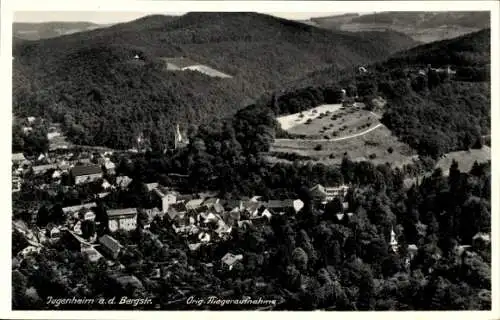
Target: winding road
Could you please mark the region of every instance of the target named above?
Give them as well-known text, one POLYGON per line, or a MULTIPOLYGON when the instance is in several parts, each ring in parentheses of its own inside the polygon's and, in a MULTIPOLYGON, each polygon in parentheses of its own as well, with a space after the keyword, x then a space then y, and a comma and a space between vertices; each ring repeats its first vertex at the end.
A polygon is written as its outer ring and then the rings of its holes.
POLYGON ((275 139, 276 142, 283 141, 302 141, 323 142, 333 142, 345 140, 362 136, 384 125, 380 123, 364 131, 351 135, 348 136, 331 139, 275 139))

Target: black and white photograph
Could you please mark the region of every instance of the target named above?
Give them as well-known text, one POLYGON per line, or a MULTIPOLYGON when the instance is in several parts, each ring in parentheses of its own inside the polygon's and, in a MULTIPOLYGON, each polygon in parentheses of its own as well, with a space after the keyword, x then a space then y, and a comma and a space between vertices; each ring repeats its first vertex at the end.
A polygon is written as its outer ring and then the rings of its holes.
POLYGON ((5 263, 10 280, 8 310, 22 311, 492 311, 498 287, 492 280, 495 260, 492 209, 499 209, 492 194, 492 141, 492 97, 497 71, 492 72, 492 56, 493 16, 492 1, 460 11, 449 5, 438 11, 415 1, 416 10, 341 5, 291 12, 283 2, 281 12, 265 9, 235 10, 229 4, 215 11, 192 5, 190 10, 159 1, 148 11, 149 0, 135 10, 117 5, 113 9, 37 10, 12 10, 9 24, 11 47, 1 53, 11 66, 11 106, 2 124, 10 142, 9 176, 5 180, 11 190, 9 217, 11 243, 5 263))

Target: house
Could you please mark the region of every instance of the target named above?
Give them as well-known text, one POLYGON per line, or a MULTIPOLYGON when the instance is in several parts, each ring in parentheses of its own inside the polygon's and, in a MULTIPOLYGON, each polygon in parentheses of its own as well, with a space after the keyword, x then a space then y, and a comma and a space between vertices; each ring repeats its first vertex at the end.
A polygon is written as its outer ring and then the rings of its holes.
POLYGON ((22 181, 20 177, 15 176, 13 177, 12 178, 12 192, 19 192, 21 189, 22 181))
POLYGON ((275 212, 279 214, 284 214, 289 212, 293 213, 297 213, 298 212, 304 207, 304 202, 299 199, 288 199, 286 200, 271 200, 267 202, 263 203, 263 204, 266 208, 271 209, 275 212))
POLYGON ((180 202, 179 203, 175 203, 171 205, 169 205, 167 212, 168 217, 173 221, 177 220, 184 217, 187 211, 187 209, 184 203, 180 202))
POLYGON ((52 239, 59 239, 61 236, 61 230, 57 227, 54 226, 47 229, 49 238, 52 239))
POLYGON ((150 192, 156 189, 160 186, 158 182, 155 182, 151 183, 147 183, 146 186, 147 190, 150 192))
POLYGON ((24 153, 13 153, 12 156, 12 162, 17 164, 22 162, 26 160, 26 159, 23 154, 24 153))
POLYGON ((62 174, 62 171, 58 169, 56 169, 52 174, 52 179, 56 180, 61 178, 62 174))
POLYGON ((92 246, 85 246, 81 248, 81 253, 91 262, 95 262, 99 261, 99 259, 103 258, 102 254, 98 251, 92 246))
POLYGON ((256 215, 249 217, 252 219, 262 218, 264 217, 268 219, 269 221, 272 217, 272 209, 270 209, 264 206, 262 206, 257 210, 256 215))
POLYGON ((225 201, 223 205, 224 209, 229 210, 239 209, 237 210, 239 211, 243 211, 244 209, 244 201, 242 200, 237 200, 231 199, 226 201, 225 201))
POLYGON ((477 233, 472 239, 472 247, 476 249, 481 249, 486 248, 490 245, 491 241, 490 236, 488 233, 477 233))
POLYGON ((27 117, 28 123, 30 123, 30 124, 34 122, 35 122, 36 118, 37 117, 29 116, 31 117, 27 117))
POLYGON ((92 203, 86 203, 84 204, 67 207, 62 208, 63 213, 65 214, 69 214, 73 213, 78 212, 83 209, 91 209, 97 207, 96 203, 94 202, 90 202, 92 203))
POLYGON ((162 190, 162 189, 157 187, 153 189, 153 190, 158 199, 160 199, 162 211, 163 213, 167 213, 169 209, 170 206, 174 204, 178 201, 178 194, 175 192, 166 190, 162 190))
POLYGON ((221 261, 223 265, 223 267, 227 268, 228 270, 232 270, 235 264, 243 259, 243 255, 241 254, 235 255, 231 253, 228 253, 222 257, 221 261))
POLYGON ((137 215, 138 213, 136 208, 128 208, 124 209, 117 209, 107 210, 108 222, 109 229, 112 233, 118 230, 123 230, 128 231, 135 230, 137 226, 137 215))
POLYGON ((325 204, 330 201, 331 201, 336 197, 345 197, 349 188, 347 185, 343 185, 336 187, 325 187, 320 184, 318 184, 310 189, 310 193, 315 201, 320 203, 325 204))
POLYGON ((248 216, 249 217, 256 216, 258 213, 258 209, 263 205, 259 202, 246 201, 243 205, 243 210, 248 216))
POLYGON ((220 204, 220 199, 218 198, 207 198, 202 204, 208 208, 212 208, 215 204, 220 204))
POLYGON ((196 251, 197 250, 201 247, 201 243, 196 243, 192 244, 188 244, 188 248, 192 251, 196 251))
POLYGON ((111 188, 112 186, 108 181, 104 179, 102 184, 101 185, 102 188, 106 190, 111 188))
POLYGON ((398 248, 398 243, 396 237, 396 235, 393 229, 391 229, 391 233, 389 245, 391 248, 393 252, 397 252, 398 248))
POLYGON ((24 259, 29 256, 31 255, 40 253, 41 249, 40 247, 31 245, 26 247, 18 253, 18 257, 24 259))
POLYGON ((409 246, 408 244, 407 251, 409 256, 410 262, 415 257, 418 251, 418 247, 414 244, 410 244, 409 246))
POLYGON ((77 185, 80 184, 92 182, 102 178, 103 174, 101 168, 97 165, 90 164, 86 165, 76 165, 71 171, 71 175, 75 184, 77 185))
POLYGON ((33 165, 32 170, 35 175, 41 174, 53 169, 55 169, 54 170, 58 168, 58 165, 56 164, 44 164, 46 165, 42 165, 34 166, 33 165))
POLYGON ((233 228, 229 226, 221 219, 220 218, 217 222, 217 228, 215 231, 219 236, 220 237, 225 237, 231 233, 232 229, 233 228))
POLYGON ((193 200, 189 200, 186 204, 186 208, 189 210, 194 210, 198 208, 203 204, 204 200, 205 199, 191 199, 193 200))
POLYGON ((109 161, 105 161, 104 166, 103 164, 104 169, 108 175, 114 175, 116 171, 116 167, 115 163, 112 162, 108 160, 109 161))
POLYGON ((210 242, 211 238, 210 234, 206 232, 201 232, 198 234, 198 238, 201 243, 206 243, 210 242))
POLYGON ((117 259, 117 258, 121 251, 122 247, 122 245, 116 240, 110 236, 109 235, 105 235, 101 237, 100 237, 98 241, 99 242, 101 246, 100 247, 105 254, 109 256, 113 259, 117 259))
POLYGON ((48 132, 47 135, 47 139, 50 140, 51 140, 62 135, 60 134, 62 133, 55 131, 51 132, 48 132))
POLYGON ((126 189, 132 181, 132 179, 127 176, 119 176, 117 177, 116 178, 116 183, 117 187, 124 189, 126 189))

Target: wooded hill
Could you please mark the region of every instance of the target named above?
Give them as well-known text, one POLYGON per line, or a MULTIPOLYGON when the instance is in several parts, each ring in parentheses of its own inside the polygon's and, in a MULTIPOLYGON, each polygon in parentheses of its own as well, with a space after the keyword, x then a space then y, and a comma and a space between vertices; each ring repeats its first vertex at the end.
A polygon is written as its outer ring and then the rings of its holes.
POLYGON ((172 139, 172 128, 178 121, 183 126, 205 122, 214 117, 221 117, 232 114, 266 91, 275 89, 283 84, 330 65, 344 67, 383 60, 392 53, 412 46, 415 42, 403 35, 394 32, 357 34, 329 31, 295 22, 255 13, 189 13, 181 17, 151 16, 101 29, 37 41, 14 43, 13 111, 20 116, 43 116, 62 123, 70 139, 77 143, 93 145, 103 145, 118 148, 130 147, 138 134, 142 133, 158 144, 163 144, 172 139), (195 72, 167 72, 157 58, 183 56, 234 76, 230 79, 214 79, 195 72), (133 61, 136 54, 141 57, 141 61, 133 61))
POLYGON ((286 114, 293 107, 291 111, 298 112, 323 103, 331 103, 331 97, 328 93, 334 88, 345 88, 349 97, 357 94, 370 108, 372 99, 380 95, 388 101, 385 110, 378 110, 385 112, 382 122, 394 132, 397 136, 417 150, 420 154, 437 157, 447 152, 481 146, 481 136, 490 134, 490 107, 491 103, 489 79, 490 61, 490 30, 488 29, 454 39, 423 45, 396 54, 385 62, 367 66, 368 72, 363 73, 351 68, 344 70, 332 68, 313 73, 309 77, 295 83, 293 88, 267 97, 269 105, 279 114, 286 114), (445 69, 448 64, 456 73, 448 75, 436 69, 445 69), (434 69, 427 69, 429 63, 434 69))

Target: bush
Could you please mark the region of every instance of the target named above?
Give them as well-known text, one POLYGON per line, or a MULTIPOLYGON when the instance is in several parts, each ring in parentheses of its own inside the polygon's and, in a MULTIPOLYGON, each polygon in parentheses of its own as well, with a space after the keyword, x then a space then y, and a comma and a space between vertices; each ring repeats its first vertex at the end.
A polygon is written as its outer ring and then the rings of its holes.
POLYGON ((309 124, 312 123, 312 119, 308 119, 305 123, 305 124, 309 124))
POLYGON ((376 158, 376 154, 374 153, 373 153, 369 155, 369 158, 373 160, 374 159, 376 158))
POLYGON ((323 149, 323 148, 321 144, 319 144, 315 146, 314 149, 315 151, 319 151, 323 149))
POLYGON ((391 154, 392 154, 394 150, 393 149, 392 147, 389 147, 387 151, 391 154))

